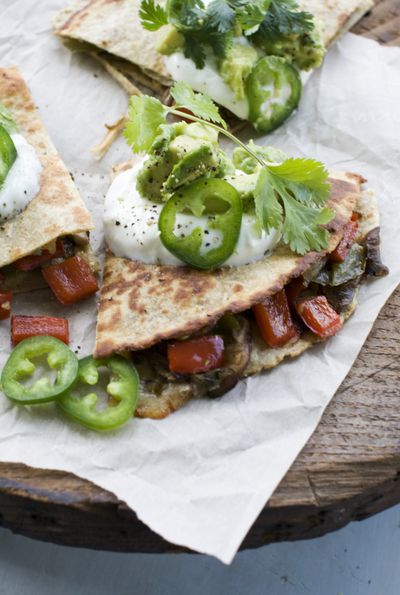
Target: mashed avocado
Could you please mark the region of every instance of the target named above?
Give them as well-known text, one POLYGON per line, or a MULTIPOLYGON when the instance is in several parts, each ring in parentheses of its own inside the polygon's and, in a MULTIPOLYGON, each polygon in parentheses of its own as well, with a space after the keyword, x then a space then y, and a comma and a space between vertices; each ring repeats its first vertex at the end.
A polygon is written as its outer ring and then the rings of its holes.
POLYGON ((262 29, 251 37, 253 43, 265 52, 265 54, 278 56, 284 58, 293 64, 300 70, 309 70, 320 66, 326 51, 322 41, 320 31, 316 25, 314 29, 308 32, 298 33, 294 32, 286 35, 266 36, 262 34, 262 29))
POLYGON ((245 89, 246 80, 258 58, 258 54, 256 49, 250 45, 239 43, 234 43, 228 50, 225 57, 220 64, 219 71, 224 80, 234 92, 236 99, 240 100, 244 98, 246 94, 245 89))
MULTIPOLYGON (((240 170, 247 174, 252 174, 260 170, 261 166, 248 152, 238 146, 233 152, 233 156, 232 156, 234 167, 240 170)), ((266 163, 282 163, 287 157, 283 151, 270 146, 265 146, 257 145, 251 140, 248 145, 249 149, 263 159, 266 163)))
POLYGON ((222 177, 230 171, 228 159, 218 146, 218 133, 211 128, 198 123, 188 124, 182 122, 177 124, 164 126, 161 134, 157 137, 149 151, 149 155, 137 177, 137 190, 144 197, 158 202, 167 200, 176 189, 197 179, 209 175, 216 177, 222 177))
POLYGON ((184 37, 178 32, 173 25, 166 26, 164 35, 158 44, 156 49, 160 53, 164 55, 170 55, 175 52, 180 51, 184 46, 184 37))

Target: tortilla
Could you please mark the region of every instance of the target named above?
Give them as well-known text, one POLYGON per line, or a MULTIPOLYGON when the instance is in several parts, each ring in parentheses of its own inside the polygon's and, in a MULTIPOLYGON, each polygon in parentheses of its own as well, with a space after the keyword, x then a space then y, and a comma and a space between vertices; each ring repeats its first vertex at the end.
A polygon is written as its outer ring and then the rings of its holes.
MULTIPOLYGON (((11 112, 14 119, 26 139, 35 149, 43 167, 40 180, 40 190, 38 194, 21 213, 0 226, 0 269, 22 257, 32 253, 61 236, 80 234, 94 228, 91 216, 77 191, 69 173, 59 156, 46 131, 37 112, 31 95, 18 69, 14 67, 9 69, 0 68, 0 99, 11 112)), ((87 234, 83 234, 76 239, 90 263, 94 261, 89 251, 87 234)), ((33 276, 33 286, 37 287, 33 276)), ((23 283, 22 279, 16 283, 23 283)))
MULTIPOLYGON (((107 254, 100 298, 95 349, 95 357, 104 357, 116 352, 142 350, 168 338, 190 334, 213 323, 226 312, 242 312, 267 296, 275 293, 285 286, 290 279, 299 275, 323 257, 325 253, 310 252, 304 256, 295 255, 286 245, 277 248, 271 256, 252 264, 235 267, 224 267, 214 271, 199 271, 189 267, 146 264, 107 254)), ((328 252, 332 251, 340 241, 343 227, 350 218, 359 196, 362 179, 349 173, 330 179, 332 186, 329 204, 336 212, 336 217, 327 227, 331 233, 328 252)))
POLYGON ((327 48, 348 31, 374 6, 374 0, 298 0, 300 8, 311 13, 317 18, 320 23, 323 42, 327 48))
MULTIPOLYGON (((62 38, 72 49, 81 49, 101 58, 102 62, 110 65, 109 71, 128 91, 131 79, 161 93, 161 89, 152 87, 151 79, 166 86, 172 82, 164 63, 164 59, 155 49, 159 40, 163 35, 162 31, 150 32, 142 28, 138 15, 140 0, 78 0, 57 14, 53 22, 55 34, 62 38), (139 70, 146 77, 141 79, 139 70)), ((321 22, 323 43, 328 47, 343 33, 353 26, 373 5, 373 0, 301 0, 299 3, 302 9, 307 10, 316 16, 321 22)))
MULTIPOLYGON (((227 311, 241 311, 245 302, 251 305, 258 301, 262 292, 265 297, 282 288, 290 278, 296 276, 311 264, 307 257, 286 256, 285 260, 276 253, 270 258, 250 266, 254 269, 248 274, 248 266, 228 269, 224 272, 200 273, 200 277, 209 277, 211 295, 207 295, 207 286, 191 285, 193 292, 188 291, 185 298, 181 296, 174 305, 169 304, 177 294, 177 290, 171 292, 169 283, 160 282, 164 278, 161 269, 166 269, 167 276, 173 273, 170 267, 157 267, 158 275, 151 266, 146 265, 135 272, 135 263, 107 255, 104 283, 101 293, 97 331, 96 352, 102 355, 109 355, 111 346, 114 351, 131 349, 124 340, 124 332, 136 347, 135 332, 140 332, 140 326, 147 321, 157 320, 157 328, 164 330, 165 314, 162 310, 162 302, 172 312, 177 330, 181 328, 181 318, 187 321, 192 313, 192 328, 197 330, 205 325, 196 317, 201 308, 208 308, 210 315, 207 319, 207 325, 214 321, 216 309, 221 315, 221 308, 213 306, 211 294, 219 306, 223 303, 227 311), (136 308, 136 299, 142 293, 130 292, 139 283, 151 284, 147 293, 148 301, 144 319, 136 308), (229 304, 226 298, 234 284, 245 285, 246 295, 241 295, 242 302, 240 307, 233 295, 229 304), (274 267, 285 266, 285 274, 279 275, 274 267), (256 293, 254 279, 256 270, 259 282, 256 293), (214 276, 216 280, 215 286, 210 279, 214 276), (216 295, 217 290, 222 290, 221 296, 216 295), (253 279, 250 288, 246 283, 253 279), (146 282, 147 274, 151 275, 146 282), (198 308, 193 307, 196 301, 198 308)), ((146 381, 147 368, 145 357, 141 366, 141 351, 133 355, 141 377, 141 387, 136 417, 161 419, 180 408, 190 399, 205 396, 205 386, 184 377, 180 380, 167 373, 156 363, 154 369, 158 375, 154 381, 146 381)), ((379 228, 379 214, 375 193, 370 190, 360 191, 360 185, 365 180, 352 174, 334 174, 332 195, 337 196, 336 209, 342 214, 337 218, 336 229, 332 232, 329 251, 333 250, 340 239, 342 226, 349 218, 353 210, 359 214, 359 228, 357 241, 362 242, 368 233, 379 228)), ((275 367, 285 359, 296 357, 321 340, 315 335, 307 331, 294 343, 281 348, 272 349, 263 341, 256 325, 251 323, 251 355, 241 377, 247 377, 275 367)), ((173 267, 177 274, 178 283, 182 289, 185 285, 184 279, 191 280, 193 271, 180 267, 173 267)), ((351 316, 357 306, 357 295, 342 315, 344 321, 351 316)), ((313 255, 312 261, 316 261, 319 255, 313 255)), ((153 335, 152 341, 160 340, 153 335)))
POLYGON ((163 35, 162 31, 154 32, 146 31, 141 26, 139 16, 140 0, 90 0, 79 0, 57 14, 53 22, 55 33, 65 41, 87 44, 82 48, 92 53, 101 50, 108 56, 103 56, 108 62, 114 56, 134 65, 151 78, 166 84, 171 82, 170 76, 165 67, 163 57, 155 49, 157 42, 163 35))

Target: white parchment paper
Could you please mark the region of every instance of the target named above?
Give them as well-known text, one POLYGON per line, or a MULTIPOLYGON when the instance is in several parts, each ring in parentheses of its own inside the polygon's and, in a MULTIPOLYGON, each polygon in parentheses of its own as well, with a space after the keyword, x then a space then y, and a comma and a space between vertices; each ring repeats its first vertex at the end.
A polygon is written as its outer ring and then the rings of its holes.
MULTIPOLYGON (((382 217, 383 257, 392 275, 363 287, 359 309, 337 337, 268 373, 251 379, 220 400, 194 401, 164 421, 134 420, 117 432, 101 436, 66 421, 53 406, 21 409, 0 397, 0 460, 41 467, 62 469, 91 480, 125 501, 148 526, 168 540, 214 556, 229 564, 248 530, 320 420, 321 415, 353 363, 380 310, 400 279, 399 239, 400 103, 400 49, 382 47, 371 41, 348 34, 329 54, 322 69, 313 74, 306 87, 301 107, 288 124, 263 142, 276 145, 294 156, 310 155, 336 169, 361 172, 378 192, 382 217)), ((129 151, 120 141, 102 163, 95 162, 87 150, 102 137, 104 123, 118 118, 128 103, 125 94, 89 57, 72 56, 51 33, 50 19, 53 13, 65 4, 65 0, 0 0, 0 65, 20 64, 47 128, 98 222, 111 165, 129 157, 129 151)), ((85 356, 93 347, 95 320, 95 300, 86 302, 73 311, 60 308, 46 292, 38 292, 16 299, 14 311, 27 314, 51 313, 69 317, 74 350, 85 356)), ((0 325, 0 367, 10 350, 8 322, 0 325)), ((93 238, 97 249, 101 249, 101 225, 93 238)))

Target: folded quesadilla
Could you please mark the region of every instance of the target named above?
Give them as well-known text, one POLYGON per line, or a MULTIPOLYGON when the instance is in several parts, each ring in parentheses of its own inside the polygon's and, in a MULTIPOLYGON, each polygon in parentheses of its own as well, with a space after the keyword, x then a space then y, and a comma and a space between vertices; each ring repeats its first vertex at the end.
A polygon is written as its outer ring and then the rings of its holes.
POLYGON ((350 28, 373 4, 373 0, 342 0, 337 2, 308 0, 258 0, 247 3, 225 1, 218 3, 200 0, 189 4, 174 0, 165 3, 152 0, 119 0, 112 2, 105 0, 79 0, 57 15, 54 22, 55 32, 73 49, 83 49, 98 58, 110 73, 131 95, 140 93, 141 86, 161 95, 164 88, 174 81, 185 81, 196 90, 207 94, 241 120, 249 120, 258 132, 269 132, 286 120, 300 102, 302 81, 306 80, 306 72, 320 65, 325 51, 342 33, 350 28))
MULTIPOLYGON (((136 151, 146 150, 147 155, 134 165, 128 163, 115 178, 105 199, 104 224, 108 247, 100 299, 94 356, 100 359, 119 352, 130 357, 139 372, 141 386, 137 416, 162 418, 179 408, 190 398, 204 396, 217 397, 228 391, 242 378, 272 367, 287 357, 294 357, 313 344, 336 334, 354 309, 359 285, 366 276, 380 276, 388 273, 379 258, 379 217, 374 193, 362 189, 363 177, 350 173, 327 173, 321 164, 312 160, 287 158, 281 151, 252 144, 236 148, 231 159, 221 148, 215 128, 199 123, 160 124, 149 138, 150 120, 159 107, 154 98, 133 98, 131 108, 131 122, 124 135, 136 151)), ((192 113, 198 105, 194 100, 190 106, 192 113)))
POLYGON ((0 68, 0 292, 22 292, 49 285, 58 299, 64 303, 73 303, 74 298, 85 297, 94 291, 97 284, 93 274, 99 267, 91 251, 89 241, 89 230, 93 228, 92 218, 79 195, 70 175, 49 138, 36 110, 33 100, 18 68, 0 68), (81 285, 71 281, 73 276, 86 279, 81 285), (63 293, 64 285, 69 282, 70 295, 63 293))

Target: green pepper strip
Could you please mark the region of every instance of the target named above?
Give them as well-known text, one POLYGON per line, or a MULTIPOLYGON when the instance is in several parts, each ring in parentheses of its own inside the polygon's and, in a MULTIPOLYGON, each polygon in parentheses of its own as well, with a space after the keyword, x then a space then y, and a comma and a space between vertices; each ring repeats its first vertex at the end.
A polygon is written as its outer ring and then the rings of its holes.
POLYGON ((4 394, 10 399, 21 404, 30 405, 44 403, 55 400, 72 385, 78 374, 78 360, 74 353, 61 341, 51 336, 38 336, 26 339, 20 342, 10 355, 2 372, 1 379, 1 384, 4 394), (47 363, 50 369, 57 371, 56 380, 52 383, 48 377, 43 376, 29 385, 21 384, 21 380, 26 379, 35 372, 36 367, 32 359, 43 357, 47 355, 47 363))
POLYGON ((365 272, 366 262, 364 246, 354 242, 344 262, 333 264, 329 284, 333 286, 338 286, 348 282, 360 276, 365 272))
POLYGON ((4 127, 0 123, 0 188, 2 187, 10 169, 15 161, 17 157, 17 152, 13 141, 10 135, 4 127))
POLYGON ((242 217, 242 204, 239 193, 227 182, 221 179, 201 179, 178 191, 168 200, 160 214, 159 221, 159 228, 162 242, 167 249, 178 258, 191 266, 201 269, 212 269, 224 263, 234 251, 239 237, 242 217), (218 246, 207 250, 207 235, 201 227, 195 227, 189 234, 182 237, 176 226, 177 213, 191 213, 197 217, 205 216, 207 220, 207 228, 219 232, 222 237, 218 246))
POLYGON ((139 379, 138 374, 132 364, 120 356, 114 356, 102 359, 95 359, 90 356, 79 361, 79 368, 76 383, 58 400, 58 404, 65 413, 75 420, 94 430, 106 431, 115 429, 129 420, 133 415, 137 406, 139 379), (99 367, 107 367, 110 371, 110 380, 106 388, 108 394, 119 403, 114 406, 110 406, 103 410, 97 410, 98 395, 94 392, 90 392, 82 397, 74 396, 78 391, 88 385, 95 386, 99 380, 99 367))
POLYGON ((258 61, 253 68, 246 82, 246 91, 249 103, 249 119, 258 132, 270 132, 282 124, 290 115, 297 106, 300 100, 302 88, 301 79, 297 70, 283 58, 274 56, 266 56, 258 61), (286 92, 288 85, 290 89, 290 95, 285 100, 281 95, 286 92))

